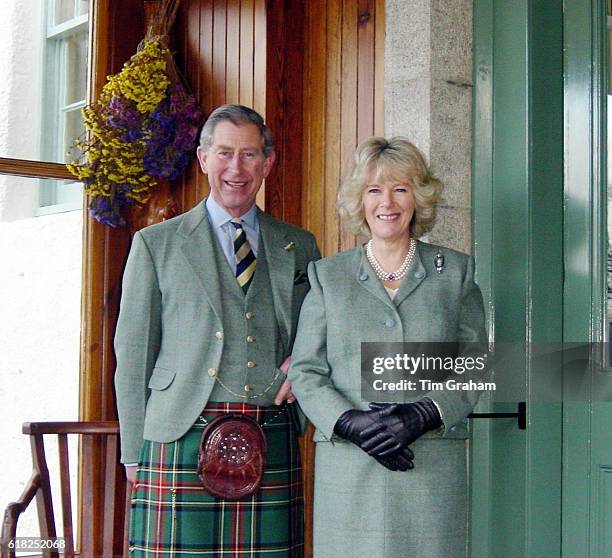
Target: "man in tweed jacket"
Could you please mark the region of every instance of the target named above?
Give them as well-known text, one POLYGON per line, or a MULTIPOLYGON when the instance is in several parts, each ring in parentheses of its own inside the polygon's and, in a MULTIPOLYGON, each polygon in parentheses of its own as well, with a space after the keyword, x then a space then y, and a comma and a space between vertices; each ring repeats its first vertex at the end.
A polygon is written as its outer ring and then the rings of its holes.
POLYGON ((135 482, 132 505, 131 550, 133 556, 190 555, 200 552, 210 556, 256 551, 261 555, 300 557, 302 553, 302 499, 295 413, 278 404, 294 400, 285 376, 301 303, 309 287, 305 273, 308 263, 321 257, 312 234, 272 218, 255 207, 256 194, 275 161, 271 135, 259 114, 241 105, 226 105, 213 111, 202 131, 197 157, 210 185, 210 196, 185 214, 136 233, 124 275, 121 307, 115 340, 117 367, 115 381, 121 432, 122 458, 128 478, 135 482), (268 458, 261 489, 252 498, 251 506, 223 501, 207 493, 196 478, 197 448, 203 425, 225 411, 249 414, 263 424, 268 436, 268 458), (241 257, 251 250, 255 272, 244 286, 240 281, 241 257), (236 246, 237 232, 247 241, 240 252, 236 246), (270 489, 266 484, 267 472, 271 475, 270 486, 283 485, 287 490, 270 489))

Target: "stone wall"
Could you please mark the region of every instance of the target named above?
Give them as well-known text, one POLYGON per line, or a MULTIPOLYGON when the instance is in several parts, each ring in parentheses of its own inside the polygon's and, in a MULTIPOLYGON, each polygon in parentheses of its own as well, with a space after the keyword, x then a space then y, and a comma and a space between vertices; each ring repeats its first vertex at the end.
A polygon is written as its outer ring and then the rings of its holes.
POLYGON ((472 0, 386 0, 385 86, 385 133, 387 137, 398 135, 406 136, 425 154, 435 175, 442 181, 445 187, 434 230, 429 233, 426 240, 467 252, 471 251, 471 118, 472 94, 472 0))

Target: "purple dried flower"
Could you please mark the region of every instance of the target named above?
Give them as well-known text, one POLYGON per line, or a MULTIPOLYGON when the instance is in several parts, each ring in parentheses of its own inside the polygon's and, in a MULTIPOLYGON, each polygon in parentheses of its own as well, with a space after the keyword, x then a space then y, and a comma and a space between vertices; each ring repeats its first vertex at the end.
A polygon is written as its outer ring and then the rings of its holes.
POLYGON ((131 204, 134 201, 124 195, 123 191, 129 191, 129 185, 121 185, 118 187, 124 186, 121 191, 117 191, 113 197, 101 196, 90 197, 89 210, 91 216, 103 224, 113 227, 117 227, 126 225, 126 220, 122 217, 121 212, 126 206, 131 204))
POLYGON ((188 95, 180 84, 175 84, 169 88, 170 94, 162 101, 151 115, 150 119, 149 136, 144 161, 144 170, 157 178, 175 179, 181 174, 188 163, 190 154, 194 150, 197 131, 197 125, 200 115, 193 96, 188 95))

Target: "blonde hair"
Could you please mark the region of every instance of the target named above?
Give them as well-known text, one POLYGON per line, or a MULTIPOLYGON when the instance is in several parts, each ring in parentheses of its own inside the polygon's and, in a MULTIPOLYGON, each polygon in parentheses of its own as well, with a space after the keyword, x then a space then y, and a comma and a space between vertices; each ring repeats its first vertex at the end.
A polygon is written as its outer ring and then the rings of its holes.
POLYGON ((371 180, 378 183, 392 181, 411 186, 415 202, 415 214, 410 225, 410 232, 413 237, 420 237, 432 228, 435 220, 435 206, 443 188, 442 183, 432 176, 423 156, 419 149, 405 138, 398 136, 387 140, 381 137, 371 137, 361 142, 356 149, 352 168, 340 187, 337 200, 337 211, 345 226, 353 233, 359 235, 370 235, 370 230, 365 217, 362 199, 364 189, 371 180))

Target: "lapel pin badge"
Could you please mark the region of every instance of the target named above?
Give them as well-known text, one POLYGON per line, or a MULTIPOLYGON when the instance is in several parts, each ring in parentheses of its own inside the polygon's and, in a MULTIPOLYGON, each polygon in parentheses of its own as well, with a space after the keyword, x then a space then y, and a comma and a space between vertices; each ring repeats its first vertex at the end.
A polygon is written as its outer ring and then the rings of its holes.
POLYGON ((438 251, 434 259, 434 265, 436 269, 436 271, 440 274, 443 270, 445 265, 445 261, 444 257, 442 253, 438 251))
POLYGON ((284 250, 288 251, 292 251, 295 247, 295 243, 292 241, 290 241, 284 248, 284 250))

